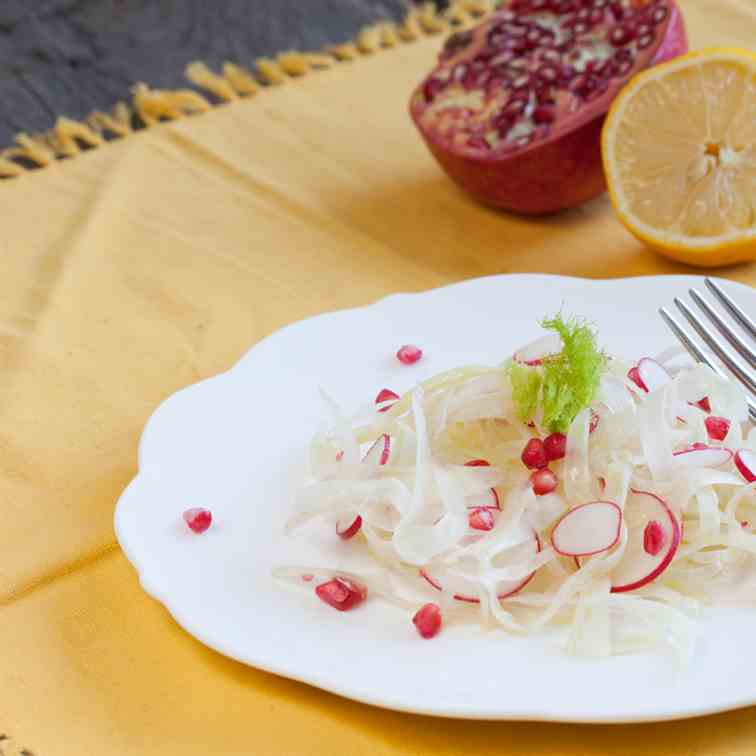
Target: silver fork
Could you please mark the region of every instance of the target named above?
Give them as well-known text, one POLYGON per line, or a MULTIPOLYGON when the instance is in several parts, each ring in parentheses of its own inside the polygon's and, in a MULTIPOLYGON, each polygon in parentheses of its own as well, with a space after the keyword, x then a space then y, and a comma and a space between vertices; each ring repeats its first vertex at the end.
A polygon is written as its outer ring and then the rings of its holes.
MULTIPOLYGON (((705 285, 740 328, 736 329, 726 321, 713 305, 695 289, 689 289, 690 297, 716 330, 719 335, 679 297, 674 299, 674 303, 704 343, 731 374, 745 386, 750 416, 756 422, 756 324, 712 278, 705 278, 705 285)), ((662 318, 691 356, 697 361, 708 365, 723 378, 730 378, 720 365, 705 352, 694 335, 680 324, 665 306, 659 310, 662 318)))

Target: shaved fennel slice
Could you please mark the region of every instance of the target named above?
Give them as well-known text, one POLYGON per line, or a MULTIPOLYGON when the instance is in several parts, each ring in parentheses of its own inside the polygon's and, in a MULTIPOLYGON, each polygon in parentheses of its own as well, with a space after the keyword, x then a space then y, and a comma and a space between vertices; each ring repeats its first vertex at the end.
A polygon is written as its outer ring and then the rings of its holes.
POLYGON ((594 487, 591 475, 589 453, 589 429, 591 417, 591 409, 584 409, 576 417, 571 425, 567 435, 566 455, 562 475, 567 501, 579 503, 589 501, 593 498, 594 487))
POLYGON ((600 578, 590 582, 579 595, 571 629, 567 642, 567 651, 573 655, 602 658, 610 656, 612 652, 610 613, 609 599, 611 586, 608 578, 600 578))

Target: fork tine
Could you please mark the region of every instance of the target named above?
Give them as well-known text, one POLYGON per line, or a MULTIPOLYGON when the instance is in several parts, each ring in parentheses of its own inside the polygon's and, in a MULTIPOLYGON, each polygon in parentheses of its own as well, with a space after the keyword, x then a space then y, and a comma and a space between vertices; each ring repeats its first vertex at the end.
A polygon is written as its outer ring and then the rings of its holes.
POLYGON ((698 306, 708 317, 721 333, 738 352, 742 356, 747 360, 751 367, 756 367, 756 353, 729 325, 695 289, 690 289, 689 293, 691 297, 698 306))
POLYGON ((707 277, 704 281, 710 290, 726 308, 730 313, 753 338, 756 339, 756 325, 751 319, 724 291, 713 279, 707 277))
MULTIPOLYGON (((666 308, 662 307, 659 311, 662 318, 673 333, 684 347, 696 361, 707 365, 718 375, 727 381, 728 377, 717 364, 712 361, 700 348, 693 337, 682 327, 666 308)), ((756 402, 748 395, 747 400, 749 408, 749 413, 752 419, 756 422, 756 402)))
POLYGON ((681 299, 675 297, 674 301, 676 305, 706 344, 733 374, 753 392, 756 392, 756 381, 749 371, 731 351, 717 342, 708 331, 703 323, 681 299))

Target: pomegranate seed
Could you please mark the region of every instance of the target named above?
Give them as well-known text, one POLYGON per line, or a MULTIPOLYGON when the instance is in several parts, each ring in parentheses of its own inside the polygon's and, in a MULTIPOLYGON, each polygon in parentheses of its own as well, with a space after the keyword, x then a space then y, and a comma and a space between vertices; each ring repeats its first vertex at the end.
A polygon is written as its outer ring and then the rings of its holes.
POLYGON ((489 509, 485 508, 478 508, 471 511, 468 516, 469 527, 476 530, 489 531, 493 529, 494 525, 494 520, 493 515, 489 509))
POLYGON ((661 5, 652 12, 651 17, 652 22, 657 25, 663 23, 666 19, 669 13, 668 9, 665 5, 661 5))
POLYGON ((310 582, 314 579, 314 575, 310 573, 306 573, 308 574, 302 574, 301 579, 305 582, 310 582))
POLYGON ((624 46, 634 39, 636 35, 635 29, 630 26, 619 26, 612 29, 609 38, 611 44, 617 47, 624 46))
POLYGON ((559 77, 559 70, 553 65, 545 65, 537 70, 537 75, 544 83, 551 84, 557 81, 559 77))
POLYGON ((601 475, 598 479, 599 489, 602 494, 605 490, 606 486, 606 479, 602 476, 601 475))
POLYGON ((367 588, 354 581, 338 577, 319 585, 315 589, 316 595, 323 601, 339 611, 345 611, 353 608, 363 602, 367 596, 367 588))
POLYGON ((694 404, 704 411, 710 414, 711 408, 710 401, 708 397, 704 397, 704 398, 694 404))
POLYGON ((742 528, 746 529, 750 528, 750 524, 749 521, 745 520, 740 523, 742 528))
POLYGON ((695 450, 708 449, 708 445, 700 442, 696 442, 692 444, 690 448, 695 450))
POLYGON ((404 345, 397 351, 396 356, 400 362, 406 365, 410 365, 415 363, 420 360, 423 354, 422 350, 413 345, 404 345))
POLYGON ((195 533, 200 534, 205 532, 210 526, 212 522, 212 514, 210 510, 202 508, 190 508, 183 513, 183 518, 190 529, 195 533))
POLYGON ((617 76, 622 77, 627 76, 634 66, 634 62, 631 60, 624 60, 619 63, 617 71, 617 76))
MULTIPOLYGON (((375 401, 375 405, 382 404, 388 401, 394 401, 400 399, 399 395, 392 391, 384 387, 377 395, 375 401)), ((378 409, 379 412, 385 412, 390 409, 391 405, 387 405, 378 409)))
POLYGON ((646 49, 652 45, 655 40, 654 34, 646 34, 639 37, 637 44, 639 50, 646 49))
POLYGON ((426 639, 430 639, 437 635, 441 628, 442 622, 441 609, 437 604, 429 603, 421 607, 414 616, 412 620, 420 636, 426 639))
POLYGON ((730 426, 730 421, 725 418, 717 416, 710 416, 705 419, 705 425, 710 439, 717 441, 723 441, 729 432, 730 426))
POLYGON ((465 466, 474 467, 489 467, 490 463, 486 460, 482 459, 474 459, 468 461, 464 463, 465 466))
POLYGON ((538 438, 532 438, 526 444, 522 453, 521 458, 524 465, 529 469, 539 469, 544 468, 549 464, 544 446, 544 442, 538 438))
POLYGON ((589 14, 588 20, 591 25, 595 26, 603 22, 605 17, 604 11, 600 9, 595 9, 589 14))
POLYGON ((623 3, 619 0, 614 0, 609 3, 609 8, 616 21, 621 21, 625 13, 625 9, 623 3))
POLYGON ((337 452, 335 458, 337 462, 342 460, 344 456, 344 452, 345 451, 341 450, 337 452))
POLYGON ((548 105, 544 105, 536 108, 533 113, 533 121, 538 124, 553 123, 556 118, 556 109, 553 107, 548 105))
POLYGON ((551 493, 557 488, 558 482, 557 476, 548 468, 544 468, 531 473, 530 480, 534 494, 539 496, 551 493))
POLYGON ((665 541, 665 532, 663 527, 659 521, 652 520, 645 526, 643 540, 644 551, 650 555, 655 556, 661 551, 665 541))
POLYGON ((558 460, 564 458, 566 453, 567 436, 561 433, 552 433, 543 440, 544 448, 547 460, 552 461, 558 460))
POLYGON ((502 113, 508 119, 514 118, 520 116, 524 111, 527 104, 527 100, 516 99, 509 102, 505 107, 502 113))
POLYGON ((445 82, 437 78, 430 78, 425 84, 423 88, 423 95, 427 103, 428 102, 432 102, 440 91, 444 88, 445 82))
POLYGON ((338 536, 344 540, 349 540, 357 534, 361 528, 362 523, 362 519, 360 515, 357 515, 345 529, 341 529, 339 521, 336 525, 336 532, 338 536))

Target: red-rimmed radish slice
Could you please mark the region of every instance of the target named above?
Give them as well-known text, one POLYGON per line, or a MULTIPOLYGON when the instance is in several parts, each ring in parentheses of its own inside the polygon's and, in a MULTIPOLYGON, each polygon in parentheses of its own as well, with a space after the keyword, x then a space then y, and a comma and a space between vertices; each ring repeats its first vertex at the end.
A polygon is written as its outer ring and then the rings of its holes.
POLYGON ((381 466, 387 464, 390 455, 391 441, 389 434, 382 434, 367 451, 363 459, 363 463, 371 464, 375 466, 381 466))
MULTIPOLYGON (((499 495, 495 489, 492 488, 488 491, 466 497, 466 504, 468 509, 477 509, 481 508, 501 510, 499 495)), ((484 459, 472 459, 464 463, 464 466, 471 467, 490 467, 490 462, 484 459)))
POLYGON ((563 344, 561 339, 557 334, 552 334, 540 338, 516 351, 513 356, 514 360, 519 363, 531 366, 540 366, 545 358, 559 354, 563 348, 563 344))
MULTIPOLYGON (((474 594, 472 583, 463 576, 446 574, 442 579, 437 568, 427 567, 420 570, 420 575, 434 588, 440 591, 444 587, 453 592, 453 598, 461 602, 474 603, 479 603, 479 599, 474 594)), ((517 564, 541 551, 541 543, 536 530, 530 530, 530 537, 523 542, 505 551, 493 560, 495 567, 504 567, 517 564)), ((503 600, 519 592, 533 579, 536 570, 522 579, 509 581, 502 581, 499 586, 498 599, 503 600)), ((522 534, 526 534, 525 527, 522 534)))
POLYGON ((560 555, 578 557, 591 556, 608 550, 616 544, 620 536, 622 520, 622 512, 616 503, 607 501, 596 501, 580 505, 567 512, 555 525, 550 538, 554 548, 560 555))
POLYGON ((640 381, 640 385, 645 391, 650 392, 656 391, 671 380, 671 376, 664 367, 655 360, 651 358, 643 358, 638 362, 637 369, 637 374, 640 381))
POLYGON ((708 467, 713 468, 720 467, 728 463, 733 457, 732 452, 728 449, 720 447, 713 447, 700 444, 696 445, 673 453, 673 455, 678 465, 684 467, 708 467))
POLYGON ((336 525, 336 532, 338 536, 344 540, 349 540, 357 534, 361 528, 362 523, 362 519, 360 515, 355 515, 351 514, 344 518, 338 518, 336 525))
POLYGON ((628 541, 622 558, 611 574, 612 592, 625 592, 635 590, 649 583, 661 575, 673 560, 681 539, 681 529, 677 518, 664 500, 654 494, 634 490, 628 497, 624 511, 625 522, 628 530, 628 541))
POLYGON ((353 608, 363 602, 367 596, 367 588, 353 580, 338 577, 318 585, 315 589, 317 596, 323 601, 339 611, 346 611, 353 608))
POLYGON ((756 481, 756 452, 749 449, 739 449, 736 453, 734 458, 736 467, 746 481, 750 483, 756 481))

